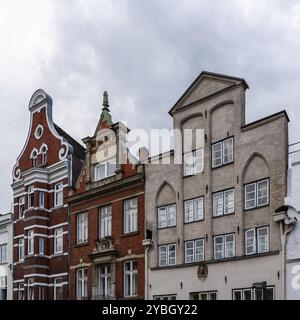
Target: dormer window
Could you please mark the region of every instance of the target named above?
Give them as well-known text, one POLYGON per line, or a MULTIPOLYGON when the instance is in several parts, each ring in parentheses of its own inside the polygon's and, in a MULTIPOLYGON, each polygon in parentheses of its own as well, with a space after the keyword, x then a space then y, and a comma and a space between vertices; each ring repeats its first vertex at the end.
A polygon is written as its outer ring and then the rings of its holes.
POLYGON ((115 174, 116 166, 116 160, 117 159, 113 158, 106 161, 100 163, 95 166, 95 181, 98 181, 103 179, 114 175, 115 174))

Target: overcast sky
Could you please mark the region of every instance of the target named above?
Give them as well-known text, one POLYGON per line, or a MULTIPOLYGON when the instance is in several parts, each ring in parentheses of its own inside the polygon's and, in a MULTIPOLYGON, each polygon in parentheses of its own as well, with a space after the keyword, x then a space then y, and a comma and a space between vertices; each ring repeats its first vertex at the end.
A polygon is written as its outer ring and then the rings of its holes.
POLYGON ((11 209, 11 172, 16 159, 22 148, 26 138, 29 124, 28 102, 33 92, 40 87, 52 96, 54 104, 54 121, 77 139, 93 134, 99 116, 103 90, 108 90, 113 121, 126 120, 131 128, 170 128, 172 123, 167 111, 202 70, 206 70, 245 78, 250 86, 247 96, 247 123, 286 108, 290 118, 290 142, 300 141, 300 104, 300 10, 299 1, 245 0, 211 1, 207 0, 127 0, 18 0, 0 0, 0 143, 1 147, 0 168, 0 214, 11 209))

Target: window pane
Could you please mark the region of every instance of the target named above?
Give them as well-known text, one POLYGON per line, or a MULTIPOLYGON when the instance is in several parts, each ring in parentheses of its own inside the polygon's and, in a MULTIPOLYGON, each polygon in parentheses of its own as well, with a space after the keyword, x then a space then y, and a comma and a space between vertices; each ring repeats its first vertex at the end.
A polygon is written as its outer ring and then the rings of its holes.
POLYGON ((260 206, 268 204, 268 180, 264 180, 257 183, 257 205, 260 206))
POLYGON ((108 177, 109 176, 114 175, 116 170, 116 167, 115 160, 110 160, 112 161, 108 162, 107 167, 108 165, 107 170, 108 177))
POLYGON ((190 263, 194 262, 194 241, 189 241, 185 243, 185 261, 186 263, 190 263))
POLYGON ((237 291, 233 291, 233 300, 242 300, 242 291, 238 290, 237 291))
POLYGON ((219 216, 223 214, 223 192, 218 192, 220 193, 215 193, 213 196, 213 216, 219 216))
POLYGON ((235 235, 233 234, 229 235, 225 235, 225 240, 226 244, 225 249, 225 257, 231 257, 235 256, 235 235))
POLYGON ((214 238, 214 253, 215 259, 220 259, 224 258, 224 238, 223 236, 219 236, 214 238))
POLYGON ((203 261, 204 261, 204 240, 202 239, 200 239, 195 241, 195 260, 196 262, 203 261))
POLYGON ((177 225, 176 224, 176 206, 174 205, 170 205, 170 207, 169 205, 167 209, 168 211, 168 227, 173 226, 177 225))
POLYGON ((174 244, 172 244, 168 246, 168 265, 175 265, 176 263, 176 245, 174 244))
POLYGON ((256 205, 256 184, 254 183, 245 186, 245 209, 247 209, 254 208, 256 205))
POLYGON ((194 168, 193 153, 191 152, 187 153, 186 153, 183 158, 184 158, 183 160, 184 172, 184 176, 193 175, 193 166, 194 168))
POLYGON ((166 266, 167 264, 167 246, 160 246, 159 249, 159 265, 162 266, 166 266))
POLYGON ((194 200, 194 219, 195 221, 200 220, 204 218, 203 209, 203 197, 199 198, 198 198, 194 200))
POLYGON ((160 207, 162 208, 158 208, 158 224, 159 228, 166 228, 167 226, 167 220, 166 207, 160 207))
POLYGON ((203 149, 199 149, 193 152, 194 159, 194 174, 197 174, 202 172, 203 170, 203 149))
POLYGON ((231 138, 224 141, 223 142, 223 164, 228 163, 233 161, 233 139, 231 138))
POLYGON ((95 167, 95 180, 98 181, 106 177, 106 167, 103 163, 103 165, 99 165, 95 167))
POLYGON ((266 227, 264 228, 262 228, 258 229, 258 251, 259 253, 268 252, 269 250, 269 241, 268 228, 266 227))
POLYGON ((253 254, 256 252, 255 229, 253 229, 245 231, 245 241, 246 255, 253 254))
POLYGON ((222 144, 221 142, 212 145, 212 167, 216 167, 222 164, 222 144))
POLYGON ((229 190, 224 192, 224 214, 229 214, 234 212, 234 190, 229 190))
POLYGON ((189 200, 184 202, 185 214, 185 221, 186 223, 194 221, 193 220, 193 201, 191 200, 189 200))
POLYGON ((252 300, 252 290, 250 289, 246 289, 243 291, 244 299, 245 300, 252 300))

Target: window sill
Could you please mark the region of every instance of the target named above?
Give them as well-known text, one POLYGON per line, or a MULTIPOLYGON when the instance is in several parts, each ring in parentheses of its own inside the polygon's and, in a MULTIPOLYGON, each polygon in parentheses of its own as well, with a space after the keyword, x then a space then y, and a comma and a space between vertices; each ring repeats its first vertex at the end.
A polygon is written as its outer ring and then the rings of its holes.
POLYGON ((245 209, 245 207, 243 211, 246 212, 252 211, 268 207, 271 205, 269 204, 265 204, 267 205, 252 207, 254 208, 245 209))
POLYGON ((162 230, 169 229, 176 228, 176 225, 172 226, 158 228, 158 230, 162 230))
POLYGON ((235 214, 235 212, 232 213, 224 214, 216 216, 212 216, 213 219, 215 219, 223 217, 231 216, 235 214))
POLYGON ((74 245, 74 249, 75 248, 81 247, 89 245, 89 241, 81 243, 78 244, 78 243, 74 245))
POLYGON ((190 221, 188 222, 184 222, 184 225, 187 225, 199 222, 202 222, 206 219, 202 218, 204 219, 190 221))
POLYGON ((121 238, 133 236, 140 234, 140 232, 139 231, 135 231, 133 232, 125 233, 121 235, 121 238))
POLYGON ((214 166, 216 167, 211 166, 211 170, 214 170, 225 167, 229 165, 234 164, 234 161, 229 162, 224 164, 218 165, 220 166, 214 166))
MULTIPOLYGON (((58 257, 63 256, 63 252, 58 252, 60 253, 55 253, 50 257, 54 258, 58 257)), ((41 256, 43 256, 42 254, 41 256)))
POLYGON ((205 173, 203 172, 205 171, 201 171, 201 172, 188 175, 182 175, 182 177, 183 179, 191 177, 199 176, 205 173))

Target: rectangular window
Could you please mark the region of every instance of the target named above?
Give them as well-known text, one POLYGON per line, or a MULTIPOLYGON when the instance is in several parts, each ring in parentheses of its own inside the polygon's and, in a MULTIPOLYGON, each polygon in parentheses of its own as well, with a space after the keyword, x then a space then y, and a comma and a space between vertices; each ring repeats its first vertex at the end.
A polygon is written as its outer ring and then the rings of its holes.
POLYGON ((54 281, 54 300, 63 300, 63 278, 55 278, 54 281))
POLYGON ((253 229, 255 228, 251 229, 245 231, 245 251, 246 255, 249 255, 257 253, 262 253, 269 252, 269 227, 260 227, 262 228, 253 229))
POLYGON ((225 235, 215 236, 214 239, 214 259, 218 260, 219 259, 229 258, 235 256, 235 234, 227 234, 225 235))
POLYGON ((185 263, 190 263, 204 261, 204 239, 199 239, 191 241, 186 241, 185 244, 185 263))
POLYGON ((19 239, 18 243, 19 245, 19 261, 23 261, 24 259, 25 254, 24 249, 24 238, 19 239))
POLYGON ((0 245, 0 264, 3 263, 7 263, 7 244, 4 244, 0 245))
POLYGON ((29 278, 28 280, 27 287, 27 300, 34 300, 34 282, 33 278, 29 278))
POLYGON ((234 189, 229 189, 231 190, 227 190, 219 192, 213 194, 213 215, 214 217, 228 214, 234 213, 234 189))
POLYGON ((161 207, 158 208, 158 228, 161 229, 165 228, 170 227, 176 226, 176 205, 174 204, 170 205, 161 207))
POLYGON ((61 227, 54 230, 54 254, 64 253, 63 252, 63 228, 61 227))
POLYGON ((54 190, 54 205, 55 207, 62 206, 63 204, 63 183, 59 183, 55 185, 54 190))
POLYGON ((176 264, 176 244, 169 244, 167 245, 163 245, 159 246, 159 266, 171 266, 176 264))
POLYGON ((88 241, 88 214, 86 211, 85 213, 81 213, 77 215, 77 244, 79 244, 84 243, 88 241))
POLYGON ((39 300, 45 300, 45 287, 41 286, 38 287, 38 292, 39 300))
POLYGON ((44 208, 44 193, 43 192, 39 192, 39 206, 40 208, 44 208))
POLYGON ((28 247, 28 255, 33 255, 34 253, 34 234, 33 230, 29 230, 27 235, 28 247))
POLYGON ((20 219, 24 217, 25 209, 25 198, 23 197, 22 196, 19 200, 19 217, 20 219))
POLYGON ((263 288, 252 288, 234 289, 232 292, 232 299, 235 300, 274 300, 274 287, 267 287, 263 288))
POLYGON ((103 265, 98 267, 97 268, 97 285, 96 287, 97 291, 98 299, 103 300, 112 298, 111 293, 111 269, 110 265, 103 265))
POLYGON ((192 199, 190 200, 184 201, 184 209, 185 223, 193 222, 196 221, 203 220, 204 216, 204 202, 203 197, 199 197, 199 198, 192 199))
POLYGON ((204 164, 203 163, 203 149, 201 148, 194 151, 185 153, 183 157, 183 166, 184 176, 186 176, 198 174, 202 172, 204 164))
POLYGON ((44 255, 44 238, 40 237, 39 240, 39 255, 44 255))
POLYGON ((225 164, 232 163, 233 161, 233 138, 228 138, 230 139, 223 140, 223 141, 212 144, 212 168, 215 168, 225 164))
POLYGON ((88 269, 86 268, 82 268, 84 269, 78 269, 76 273, 76 284, 77 296, 77 300, 87 300, 87 295, 88 297, 87 290, 88 273, 88 269))
POLYGON ((99 164, 95 166, 95 181, 98 181, 111 176, 115 175, 116 167, 116 159, 114 158, 99 164))
POLYGON ((137 288, 137 272, 138 274, 137 267, 137 261, 129 261, 124 263, 124 296, 127 297, 131 297, 136 296, 138 295, 137 288))
POLYGON ((99 223, 100 227, 99 237, 101 238, 110 237, 112 236, 112 206, 110 205, 108 206, 107 206, 100 208, 100 219, 99 223))
POLYGON ((135 232, 138 230, 137 225, 138 205, 138 201, 137 198, 132 198, 134 199, 129 199, 124 201, 124 231, 125 235, 127 233, 135 232))
POLYGON ((24 287, 24 283, 22 282, 23 283, 19 283, 18 286, 18 300, 25 300, 24 287))
POLYGON ((209 292, 205 292, 191 293, 190 296, 191 300, 217 300, 217 291, 211 291, 209 292))
POLYGON ((33 208, 34 206, 34 186, 29 186, 28 189, 28 208, 33 208))
POLYGON ((153 300, 158 300, 156 301, 161 300, 166 300, 164 301, 171 300, 176 300, 176 294, 173 295, 169 294, 171 295, 163 295, 157 296, 153 296, 153 300))
POLYGON ((252 209, 258 207, 264 206, 269 204, 269 179, 265 179, 260 181, 244 185, 244 206, 245 210, 252 209))

